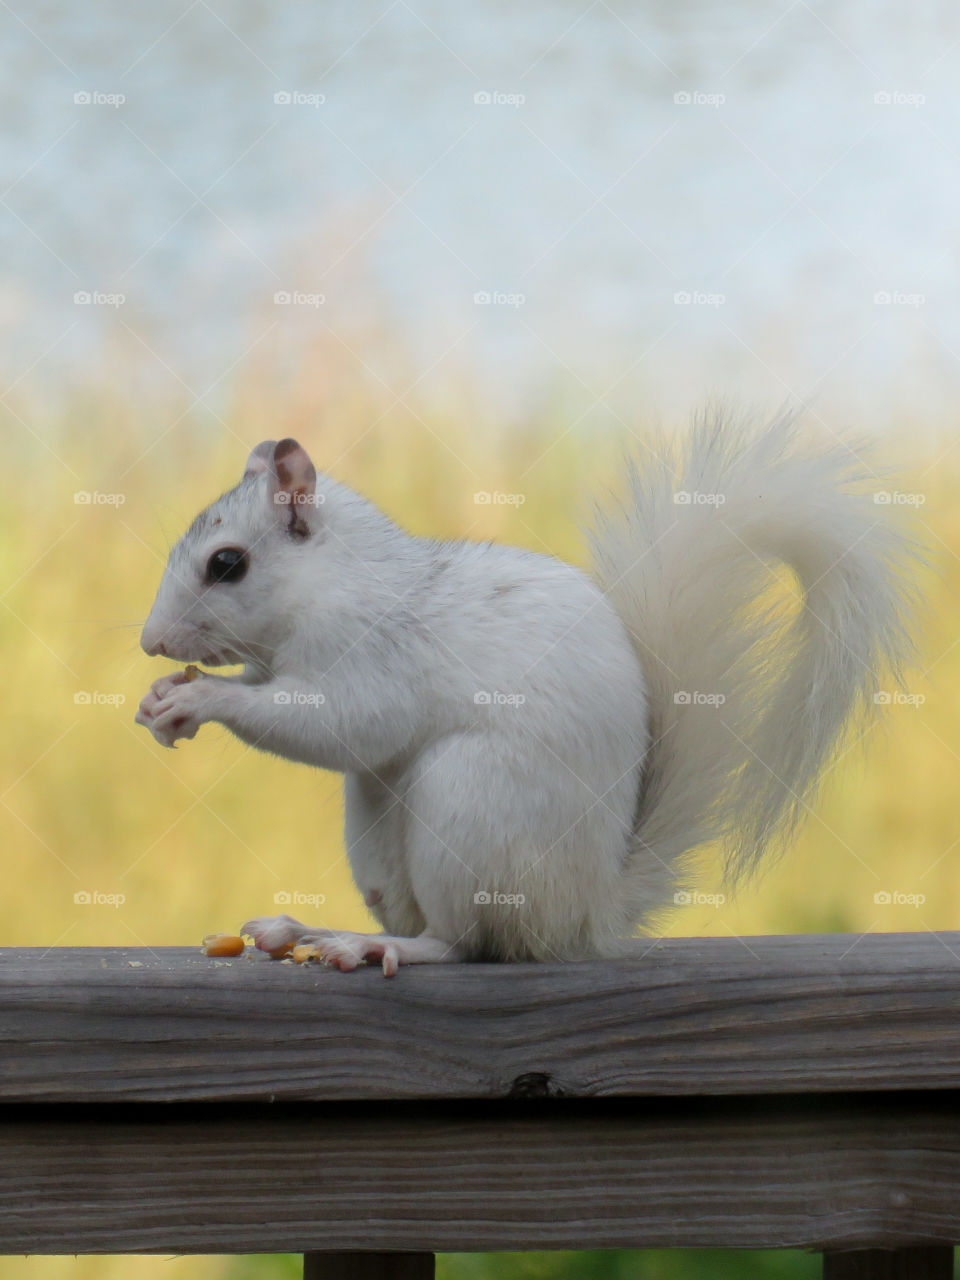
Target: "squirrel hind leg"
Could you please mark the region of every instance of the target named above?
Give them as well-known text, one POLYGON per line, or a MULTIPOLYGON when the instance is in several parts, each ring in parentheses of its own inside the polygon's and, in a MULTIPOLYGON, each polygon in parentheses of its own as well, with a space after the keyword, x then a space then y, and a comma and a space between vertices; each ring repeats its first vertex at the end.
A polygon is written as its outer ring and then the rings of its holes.
POLYGON ((384 934, 374 935, 346 932, 329 932, 320 936, 308 935, 304 940, 315 944, 317 958, 345 972, 351 971, 363 963, 379 962, 385 977, 394 976, 401 964, 452 963, 463 961, 464 956, 454 945, 425 933, 415 937, 401 937, 384 934))

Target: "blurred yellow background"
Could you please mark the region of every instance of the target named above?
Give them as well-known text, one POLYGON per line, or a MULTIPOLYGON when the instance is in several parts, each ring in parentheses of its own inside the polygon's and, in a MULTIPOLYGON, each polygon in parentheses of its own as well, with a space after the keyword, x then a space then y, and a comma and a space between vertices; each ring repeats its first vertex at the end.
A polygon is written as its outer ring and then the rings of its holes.
MULTIPOLYGON (((218 726, 204 726, 196 739, 167 752, 132 720, 136 705, 152 679, 174 665, 143 656, 137 641, 163 567, 166 548, 198 510, 239 477, 248 448, 263 436, 296 432, 321 466, 362 491, 414 532, 508 541, 573 560, 584 558, 579 527, 594 498, 616 483, 621 447, 629 438, 553 430, 548 422, 507 438, 402 410, 377 418, 376 404, 307 406, 294 394, 283 411, 251 425, 249 414, 232 410, 219 422, 183 420, 158 441, 159 430, 141 431, 121 413, 24 436, 4 478, 2 631, 8 684, 1 820, 6 873, 5 945, 194 944, 210 929, 232 930, 249 916, 273 911, 276 893, 323 895, 322 922, 357 928, 370 923, 343 856, 339 778, 248 750, 218 726), (523 493, 523 505, 480 505, 473 500, 477 490, 523 493), (75 502, 77 492, 100 495, 89 503, 75 502)), ((825 931, 939 930, 960 927, 960 820, 955 796, 960 744, 960 647, 957 634, 960 526, 954 495, 958 472, 949 457, 928 471, 929 459, 907 456, 906 442, 886 441, 878 451, 901 465, 895 488, 923 495, 916 526, 931 549, 932 569, 925 577, 920 661, 906 682, 913 700, 893 705, 862 743, 853 741, 828 776, 821 802, 784 860, 728 903, 680 908, 668 920, 673 935, 825 931)))

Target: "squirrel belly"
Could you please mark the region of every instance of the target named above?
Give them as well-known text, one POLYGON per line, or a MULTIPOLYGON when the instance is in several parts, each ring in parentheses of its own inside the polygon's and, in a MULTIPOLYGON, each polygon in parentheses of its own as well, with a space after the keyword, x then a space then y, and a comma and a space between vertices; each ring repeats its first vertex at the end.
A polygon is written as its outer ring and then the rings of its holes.
POLYGON ((375 912, 390 934, 428 932, 455 942, 467 958, 514 959, 574 958, 608 952, 631 926, 621 911, 623 870, 631 849, 638 787, 648 740, 646 700, 640 661, 622 621, 591 579, 568 566, 507 547, 465 547, 443 552, 443 569, 431 575, 432 615, 416 645, 421 643, 430 687, 423 700, 430 708, 409 751, 377 771, 361 771, 347 780, 347 847, 357 883, 364 892, 386 888, 375 912))

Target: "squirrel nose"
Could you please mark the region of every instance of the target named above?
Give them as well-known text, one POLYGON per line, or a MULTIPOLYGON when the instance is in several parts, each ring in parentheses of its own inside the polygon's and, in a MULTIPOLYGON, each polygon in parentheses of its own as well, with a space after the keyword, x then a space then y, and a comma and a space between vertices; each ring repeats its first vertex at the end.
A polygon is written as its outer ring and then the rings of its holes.
POLYGON ((159 629, 151 624, 149 619, 141 634, 141 647, 148 656, 168 656, 165 644, 162 639, 162 632, 158 633, 159 629))

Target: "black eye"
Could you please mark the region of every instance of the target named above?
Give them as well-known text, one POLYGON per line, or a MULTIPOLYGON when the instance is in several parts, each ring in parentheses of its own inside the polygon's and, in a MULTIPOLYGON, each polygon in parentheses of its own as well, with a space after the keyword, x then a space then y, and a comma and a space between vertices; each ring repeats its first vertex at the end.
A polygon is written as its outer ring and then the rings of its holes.
POLYGON ((245 576, 248 566, 248 558, 246 552, 238 548, 224 548, 210 555, 206 568, 206 580, 211 583, 237 583, 245 576))

